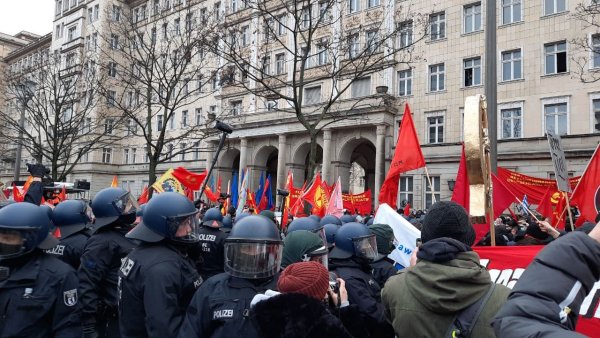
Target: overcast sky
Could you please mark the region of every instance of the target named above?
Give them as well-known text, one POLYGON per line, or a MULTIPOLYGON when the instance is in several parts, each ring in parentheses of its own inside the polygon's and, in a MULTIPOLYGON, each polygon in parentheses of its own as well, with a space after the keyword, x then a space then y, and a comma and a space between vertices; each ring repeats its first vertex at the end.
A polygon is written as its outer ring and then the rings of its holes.
POLYGON ((40 35, 44 35, 52 31, 52 22, 54 18, 54 0, 0 0, 0 32, 13 35, 21 31, 28 31, 40 35))

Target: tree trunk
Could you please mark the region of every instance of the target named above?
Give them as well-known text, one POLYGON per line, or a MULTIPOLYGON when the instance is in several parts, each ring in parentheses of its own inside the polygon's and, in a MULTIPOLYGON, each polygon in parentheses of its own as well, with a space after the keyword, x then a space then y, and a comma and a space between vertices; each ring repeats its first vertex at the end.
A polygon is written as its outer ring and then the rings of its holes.
POLYGON ((58 181, 58 167, 57 160, 53 160, 51 164, 51 177, 53 181, 58 181))
POLYGON ((315 173, 315 169, 317 168, 317 134, 316 130, 311 130, 309 131, 310 135, 310 143, 309 160, 306 180, 307 182, 311 182, 313 178, 315 173))
POLYGON ((158 162, 154 157, 155 156, 149 156, 149 162, 148 177, 149 181, 148 186, 148 195, 149 199, 152 198, 153 193, 154 189, 151 188, 154 183, 155 183, 156 179, 156 169, 158 162))

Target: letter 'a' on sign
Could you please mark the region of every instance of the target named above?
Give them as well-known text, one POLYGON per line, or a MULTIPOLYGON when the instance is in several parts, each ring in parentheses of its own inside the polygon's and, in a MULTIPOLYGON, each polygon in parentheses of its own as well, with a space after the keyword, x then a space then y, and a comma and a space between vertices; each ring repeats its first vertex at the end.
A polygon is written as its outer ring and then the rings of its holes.
POLYGON ((550 148, 550 151, 555 172, 556 181, 557 181, 558 190, 565 192, 571 192, 571 187, 570 187, 568 174, 567 165, 563 149, 562 149, 560 136, 556 134, 551 130, 547 130, 546 133, 550 148))

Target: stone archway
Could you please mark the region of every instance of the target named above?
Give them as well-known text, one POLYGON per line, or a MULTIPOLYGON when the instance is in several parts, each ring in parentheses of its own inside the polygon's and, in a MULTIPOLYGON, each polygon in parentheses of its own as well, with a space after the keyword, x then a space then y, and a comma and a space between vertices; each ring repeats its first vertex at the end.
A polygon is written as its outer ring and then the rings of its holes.
POLYGON ((273 201, 275 202, 277 182, 277 167, 279 151, 275 146, 267 145, 258 149, 253 158, 252 173, 252 181, 251 189, 254 190, 258 189, 261 173, 264 173, 265 181, 269 174, 271 178, 270 183, 273 201))
MULTIPOLYGON (((235 148, 230 148, 224 150, 220 155, 214 170, 221 176, 221 191, 225 192, 227 189, 228 182, 232 182, 233 178, 233 173, 238 173, 240 164, 240 151, 235 148)), ((238 180, 238 186, 239 184, 239 178, 238 180)))
MULTIPOLYGON (((309 161, 310 143, 301 143, 293 152, 292 163, 287 166, 292 170, 294 178, 294 185, 299 188, 304 182, 308 176, 309 161)), ((317 154, 316 161, 319 166, 322 166, 323 162, 323 148, 317 144, 317 154)))
POLYGON ((343 145, 338 153, 337 160, 334 164, 334 177, 341 177, 342 191, 348 191, 352 190, 353 193, 360 193, 370 188, 373 193, 375 182, 375 163, 376 149, 374 144, 369 140, 365 138, 352 138, 343 145))

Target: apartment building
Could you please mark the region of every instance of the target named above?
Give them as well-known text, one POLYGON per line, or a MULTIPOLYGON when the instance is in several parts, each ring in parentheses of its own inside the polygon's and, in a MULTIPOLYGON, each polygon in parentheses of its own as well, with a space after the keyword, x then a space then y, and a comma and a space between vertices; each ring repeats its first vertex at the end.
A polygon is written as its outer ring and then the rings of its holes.
MULTIPOLYGON (((293 92, 285 83, 294 82, 294 58, 301 53, 308 55, 306 73, 312 79, 302 89, 302 107, 309 114, 318 112, 336 88, 349 86, 336 101, 335 112, 345 112, 349 118, 326 118, 323 123, 328 125, 317 135, 317 159, 324 179, 331 183, 341 176, 343 190, 379 190, 393 154, 404 103, 410 104, 433 186, 427 186, 422 168, 401 176, 400 198, 409 200, 415 208, 426 208, 433 199, 449 199, 459 161, 462 137, 464 100, 468 95, 483 94, 486 75, 484 54, 486 22, 484 1, 376 0, 335 1, 331 6, 323 6, 327 1, 311 1, 311 8, 297 7, 299 15, 292 14, 284 1, 276 0, 263 11, 243 0, 212 1, 171 0, 129 1, 103 0, 57 0, 51 50, 64 56, 65 64, 85 64, 94 61, 105 74, 119 74, 119 67, 107 63, 106 51, 125 39, 109 34, 121 17, 130 17, 136 26, 161 41, 169 41, 198 25, 206 25, 205 17, 219 23, 220 37, 214 49, 195 57, 194 62, 203 73, 184 82, 187 90, 202 93, 185 100, 168 120, 168 131, 175 139, 193 125, 200 125, 216 117, 234 127, 217 162, 216 173, 221 175, 224 189, 234 172, 251 168, 251 187, 256 187, 261 172, 270 173, 278 187, 283 187, 288 170, 293 173, 295 186, 301 186, 307 174, 310 136, 294 114, 294 105, 280 96, 260 94, 263 77, 279 81, 282 93, 293 92), (324 74, 337 63, 355 59, 366 50, 370 55, 382 53, 381 61, 391 65, 376 69, 350 81, 347 75, 327 78, 324 74), (328 21, 315 31, 309 51, 294 45, 292 27, 310 26, 313 19, 326 17, 328 21), (249 76, 229 57, 210 53, 233 45, 247 58, 249 76), (381 44, 375 43, 391 32, 395 37, 381 44), (402 49, 397 53, 385 54, 390 47, 402 49)), ((500 0, 497 10, 498 148, 498 165, 538 177, 553 177, 552 165, 544 132, 548 128, 562 135, 570 173, 580 175, 600 138, 600 92, 595 84, 581 82, 580 76, 600 69, 600 32, 584 25, 573 17, 580 0, 500 0), (574 41, 584 38, 593 48, 592 52, 582 52, 574 41), (579 67, 581 58, 588 60, 583 67, 579 67)), ((148 161, 144 140, 130 136, 109 147, 93 152, 78 165, 71 178, 92 181, 92 191, 107 186, 114 175, 136 194, 147 184, 148 161)), ((198 171, 210 165, 218 138, 191 138, 165 147, 165 153, 179 152, 157 168, 159 172, 178 165, 198 171)), ((157 112, 153 117, 153 127, 157 132, 165 122, 165 116, 157 112)), ((135 93, 115 89, 114 97, 135 97, 135 93)), ((3 169, 3 179, 11 173, 3 169)))

